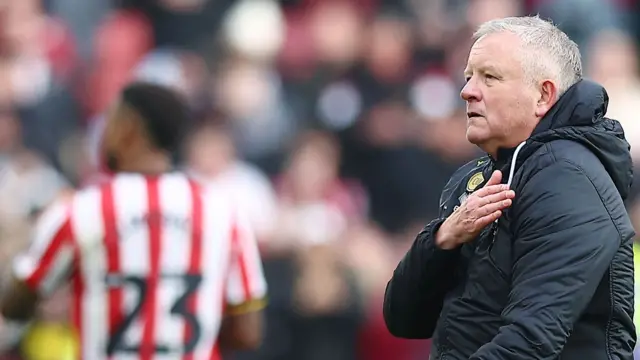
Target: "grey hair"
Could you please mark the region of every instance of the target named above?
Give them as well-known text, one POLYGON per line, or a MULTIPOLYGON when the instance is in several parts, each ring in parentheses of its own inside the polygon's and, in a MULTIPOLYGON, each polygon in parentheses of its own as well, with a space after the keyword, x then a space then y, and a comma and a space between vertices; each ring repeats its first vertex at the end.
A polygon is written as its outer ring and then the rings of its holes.
POLYGON ((488 35, 501 32, 511 32, 519 37, 522 47, 520 53, 522 57, 524 70, 531 81, 536 81, 543 77, 547 77, 557 82, 560 95, 582 78, 582 68, 581 55, 577 44, 573 41, 561 30, 551 22, 537 16, 511 17, 492 20, 486 22, 479 26, 473 37, 474 42, 488 35))

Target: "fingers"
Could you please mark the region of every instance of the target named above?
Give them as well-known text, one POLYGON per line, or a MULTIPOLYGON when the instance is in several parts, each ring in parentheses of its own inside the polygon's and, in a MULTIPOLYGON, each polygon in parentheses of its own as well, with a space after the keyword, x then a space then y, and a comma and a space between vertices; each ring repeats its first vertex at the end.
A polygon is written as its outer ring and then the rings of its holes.
POLYGON ((478 217, 482 217, 491 214, 509 207, 512 203, 512 199, 507 199, 496 202, 493 202, 483 206, 478 209, 478 217))
POLYGON ((472 194, 478 197, 483 197, 505 191, 509 189, 508 185, 502 184, 497 184, 499 185, 494 185, 486 186, 472 194))
POLYGON ((480 218, 476 219, 475 224, 479 229, 483 228, 492 223, 498 219, 502 216, 502 210, 498 210, 480 218))
POLYGON ((500 184, 502 179, 502 175, 501 171, 497 170, 493 172, 490 178, 486 184, 485 183, 485 188, 489 186, 500 184))
POLYGON ((487 195, 481 198, 481 204, 485 205, 488 204, 495 203, 508 199, 513 199, 515 196, 515 192, 512 190, 508 190, 504 191, 504 190, 499 192, 487 195))
POLYGON ((489 194, 495 193, 499 191, 507 189, 506 185, 501 185, 502 174, 500 170, 495 170, 492 174, 490 178, 487 182, 482 188, 475 193, 479 196, 485 196, 489 194))
POLYGON ((511 190, 492 195, 491 196, 493 201, 490 202, 483 206, 482 206, 475 210, 478 217, 475 221, 475 226, 482 228, 495 221, 502 215, 502 211, 512 205, 512 199, 516 194, 511 190))
POLYGON ((461 230, 468 236, 464 236, 465 242, 473 238, 484 228, 495 221, 502 216, 504 210, 512 205, 512 201, 515 197, 515 192, 509 189, 509 185, 501 184, 502 174, 500 171, 494 171, 484 187, 473 193, 465 202, 462 210, 458 215, 458 221, 468 225, 463 226, 464 230, 461 230))

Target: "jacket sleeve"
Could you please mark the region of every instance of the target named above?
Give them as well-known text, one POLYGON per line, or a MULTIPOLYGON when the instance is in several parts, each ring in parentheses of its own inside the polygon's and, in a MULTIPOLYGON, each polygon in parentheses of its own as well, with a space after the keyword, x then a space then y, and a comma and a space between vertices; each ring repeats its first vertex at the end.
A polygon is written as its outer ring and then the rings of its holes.
POLYGON ((413 244, 395 270, 386 288, 383 308, 383 312, 386 325, 391 334, 397 337, 413 339, 424 339, 432 337, 442 307, 444 296, 454 282, 454 273, 460 249, 444 250, 437 248, 434 242, 435 233, 444 220, 439 218, 428 224, 418 235, 413 244))
POLYGON ((470 359, 477 360, 487 360, 556 359, 566 342, 574 324, 588 304, 620 245, 620 236, 600 195, 587 175, 577 166, 565 161, 560 161, 539 171, 516 194, 512 216, 514 234, 512 284, 508 303, 502 314, 505 324, 491 342, 481 347, 470 359))

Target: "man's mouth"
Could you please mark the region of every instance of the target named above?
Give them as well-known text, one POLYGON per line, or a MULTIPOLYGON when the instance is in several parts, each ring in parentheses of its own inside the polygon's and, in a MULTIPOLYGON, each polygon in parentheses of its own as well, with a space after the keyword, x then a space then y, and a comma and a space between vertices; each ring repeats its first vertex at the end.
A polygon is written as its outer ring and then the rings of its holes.
POLYGON ((481 117, 483 116, 479 113, 475 112, 467 112, 467 116, 469 119, 477 117, 481 117))

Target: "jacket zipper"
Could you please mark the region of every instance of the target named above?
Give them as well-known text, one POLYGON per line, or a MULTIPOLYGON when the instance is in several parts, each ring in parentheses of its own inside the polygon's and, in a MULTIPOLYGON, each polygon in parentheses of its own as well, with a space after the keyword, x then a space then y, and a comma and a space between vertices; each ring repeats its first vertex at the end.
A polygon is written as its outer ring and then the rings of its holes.
MULTIPOLYGON (((487 250, 489 252, 492 248, 498 233, 498 223, 499 219, 497 219, 492 225, 493 228, 491 232, 491 240, 487 250)), ((496 165, 495 161, 493 162, 492 163, 492 168, 491 172, 493 173, 496 169, 496 165)))
MULTIPOLYGON (((499 230, 499 219, 490 225, 493 227, 490 233, 490 240, 487 246, 485 255, 488 260, 503 278, 506 278, 506 274, 496 265, 491 257, 491 251, 497 238, 499 230)), ((492 168, 492 172, 495 171, 495 162, 492 168)))

